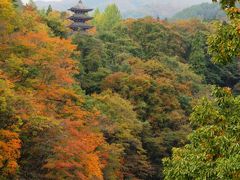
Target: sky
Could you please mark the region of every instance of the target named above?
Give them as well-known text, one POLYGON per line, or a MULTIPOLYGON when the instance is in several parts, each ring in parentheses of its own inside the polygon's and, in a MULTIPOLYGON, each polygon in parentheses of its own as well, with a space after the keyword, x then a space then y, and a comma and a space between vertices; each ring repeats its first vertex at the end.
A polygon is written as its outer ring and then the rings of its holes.
MULTIPOLYGON (((40 0, 42 1, 46 1, 44 2, 51 1, 63 1, 61 0, 40 0)), ((26 3, 30 0, 22 0, 23 3, 26 3)), ((37 0, 33 0, 35 1, 37 0)), ((121 1, 122 0, 120 0, 120 1, 121 1)), ((159 1, 160 1, 161 0, 159 0, 159 1)), ((193 0, 193 1, 194 1, 195 0, 193 0)), ((205 0, 203 0, 203 1, 204 1, 205 0)), ((210 1, 211 0, 209 0, 209 1, 210 1)))
MULTIPOLYGON (((47 1, 45 2, 50 1, 63 1, 61 0, 40 0, 43 1, 47 1)), ((25 3, 29 2, 29 0, 22 0, 23 3, 25 3)), ((36 0, 34 0, 34 1, 35 1, 36 0)))
MULTIPOLYGON (((131 17, 138 18, 146 16, 150 16, 164 18, 173 16, 173 15, 182 10, 193 5, 199 4, 203 2, 210 2, 213 0, 83 0, 83 3, 88 7, 90 7, 94 9, 98 8, 101 10, 105 9, 105 8, 108 4, 115 3, 119 8, 123 17, 131 17)), ((46 3, 51 1, 51 5, 54 9, 62 11, 65 11, 70 7, 74 5, 79 1, 77 0, 34 0, 39 8, 44 8, 46 9, 49 5, 49 3, 46 3), (57 2, 59 3, 53 3, 55 2, 53 1, 57 2)), ((21 0, 25 3, 26 3, 30 0, 21 0)))

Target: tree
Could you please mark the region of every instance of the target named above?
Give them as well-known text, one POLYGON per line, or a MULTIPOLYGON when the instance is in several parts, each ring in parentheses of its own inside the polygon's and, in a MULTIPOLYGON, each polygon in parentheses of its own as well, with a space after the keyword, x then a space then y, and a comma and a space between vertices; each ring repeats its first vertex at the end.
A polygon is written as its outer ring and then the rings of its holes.
POLYGON ((191 122, 196 128, 189 137, 191 144, 179 149, 173 148, 173 157, 171 158, 164 159, 164 163, 165 167, 164 171, 165 179, 240 179, 240 155, 239 157, 240 150, 238 141, 240 134, 240 121, 239 117, 240 109, 240 97, 234 97, 231 93, 230 89, 226 88, 223 89, 219 88, 215 88, 213 95, 213 99, 210 100, 205 98, 194 108, 194 112, 191 116, 191 122))
POLYGON ((96 25, 96 27, 99 32, 108 31, 112 30, 115 26, 119 24, 122 18, 121 19, 121 14, 118 8, 115 4, 110 4, 112 5, 107 6, 104 12, 102 14, 97 8, 94 14, 94 20, 92 22, 95 27, 96 25))
POLYGON ((221 5, 223 9, 233 7, 235 7, 236 3, 240 1, 238 0, 211 0, 214 2, 219 2, 221 5))
POLYGON ((18 8, 22 8, 23 6, 23 4, 21 0, 12 0, 15 7, 18 8))
POLYGON ((70 31, 68 27, 70 25, 70 21, 68 20, 67 19, 67 13, 63 12, 54 11, 50 8, 52 7, 50 5, 47 10, 47 11, 42 13, 41 16, 46 23, 49 28, 51 29, 52 33, 51 35, 62 38, 65 38, 65 40, 68 36, 70 31))
POLYGON ((217 28, 215 28, 215 30, 214 34, 209 37, 209 52, 211 56, 212 54, 213 60, 213 61, 218 63, 225 64, 232 61, 235 58, 239 58, 240 54, 240 27, 239 29, 240 23, 240 13, 239 8, 235 7, 235 3, 239 1, 235 0, 232 0, 228 1, 224 0, 221 3, 222 7, 225 8, 227 14, 230 20, 228 23, 225 23, 217 24, 217 28))
POLYGON ((54 176, 54 174, 61 179, 66 177, 102 179, 102 170, 105 165, 102 161, 102 157, 103 153, 100 149, 105 142, 97 128, 92 128, 97 126, 95 115, 81 108, 82 102, 82 97, 71 87, 75 82, 73 76, 77 71, 77 65, 71 56, 77 56, 74 52, 76 47, 71 44, 71 40, 62 39, 57 37, 53 37, 50 30, 45 23, 34 7, 30 6, 26 6, 23 11, 19 12, 14 9, 10 0, 0 2, 0 25, 9 24, 9 28, 6 26, 0 29, 0 36, 1 40, 0 49, 0 136, 0 179, 41 179, 54 176), (72 167, 77 170, 72 172, 72 167), (74 160, 71 159, 74 154, 74 160))
POLYGON ((233 60, 232 63, 228 64, 225 66, 217 64, 211 61, 211 59, 207 51, 208 50, 207 43, 207 37, 208 39, 207 33, 209 32, 205 31, 207 32, 199 32, 195 34, 195 35, 191 37, 191 51, 189 55, 188 62, 193 70, 199 75, 203 75, 207 84, 214 84, 223 87, 225 86, 232 87, 239 81, 238 68, 238 60, 236 59, 233 60))
POLYGON ((0 34, 1 42, 4 35, 6 35, 6 33, 12 32, 14 30, 16 23, 15 15, 16 17, 16 15, 13 4, 10 0, 4 0, 0 2, 0 10, 1 8, 0 15, 0 34))
POLYGON ((104 165, 101 161, 101 154, 99 148, 104 142, 104 141, 101 135, 94 132, 89 131, 89 129, 83 126, 81 121, 67 121, 64 123, 65 127, 65 135, 60 138, 53 150, 54 155, 48 159, 46 165, 43 167, 49 170, 45 177, 48 178, 53 179, 57 177, 63 179, 69 178, 74 179, 99 179, 99 180, 103 179, 102 169, 104 165))
POLYGON ((148 159, 146 155, 146 151, 143 149, 141 139, 141 133, 144 125, 141 121, 137 119, 137 114, 133 111, 133 107, 130 102, 120 97, 121 96, 108 90, 101 93, 101 94, 92 96, 98 101, 95 103, 95 107, 102 112, 101 117, 101 121, 100 125, 103 133, 106 139, 110 146, 110 150, 109 157, 107 165, 104 170, 104 178, 108 180, 115 179, 125 179, 136 178, 145 179, 149 176, 151 176, 152 168, 148 159))
MULTIPOLYGON (((236 97, 232 95, 230 88, 214 88, 212 100, 205 98, 195 107, 190 119, 195 130, 190 134, 189 139, 191 143, 182 148, 174 148, 172 158, 167 158, 163 160, 165 168, 164 171, 165 179, 240 179, 240 156, 239 137, 240 121, 239 117, 240 109, 240 96, 236 97)), ((236 25, 239 24, 239 14, 235 7, 235 0, 227 1, 220 1, 223 8, 228 8, 228 14, 231 19, 228 25, 220 26, 220 28, 209 38, 210 52, 213 56, 215 62, 226 64, 234 58, 239 57, 239 51, 237 50, 239 45, 239 39, 238 29, 236 25)))
POLYGON ((17 161, 20 157, 21 139, 20 141, 19 136, 17 133, 6 130, 0 129, 0 177, 1 179, 5 179, 6 177, 10 178, 14 178, 19 167, 17 161))
POLYGON ((149 174, 148 178, 154 177, 155 178, 162 178, 162 166, 161 162, 162 158, 170 155, 172 147, 178 147, 184 145, 186 142, 186 137, 190 130, 189 126, 187 124, 187 116, 191 111, 191 98, 199 91, 195 83, 202 81, 195 74, 190 71, 186 65, 182 64, 175 59, 167 58, 159 58, 159 60, 149 60, 145 62, 137 58, 129 58, 128 61, 132 68, 132 74, 120 72, 109 75, 103 82, 102 86, 103 90, 110 89, 114 92, 119 93, 124 98, 130 101, 134 105, 134 109, 137 113, 137 118, 148 124, 143 127, 142 134, 142 141, 143 147, 147 152, 148 158, 149 158, 154 169, 153 175, 149 174))
POLYGON ((125 21, 125 24, 127 28, 126 33, 129 34, 130 38, 136 43, 140 46, 138 50, 134 55, 142 59, 150 59, 156 57, 158 57, 164 54, 170 56, 178 56, 183 57, 185 53, 186 45, 183 38, 176 32, 174 30, 170 29, 166 22, 160 22, 150 17, 151 18, 138 19, 140 20, 125 21))
POLYGON ((47 10, 46 12, 47 16, 50 12, 54 11, 52 9, 52 7, 53 6, 49 5, 47 10))
POLYGON ((86 93, 89 94, 96 92, 100 92, 100 84, 103 79, 109 74, 112 72, 110 70, 106 68, 106 63, 107 65, 106 59, 107 57, 105 52, 106 50, 104 45, 102 41, 98 38, 86 35, 77 34, 73 39, 73 43, 77 45, 77 49, 81 52, 80 56, 74 57, 78 60, 79 64, 79 68, 80 70, 76 77, 80 84, 82 89, 86 90, 86 93))

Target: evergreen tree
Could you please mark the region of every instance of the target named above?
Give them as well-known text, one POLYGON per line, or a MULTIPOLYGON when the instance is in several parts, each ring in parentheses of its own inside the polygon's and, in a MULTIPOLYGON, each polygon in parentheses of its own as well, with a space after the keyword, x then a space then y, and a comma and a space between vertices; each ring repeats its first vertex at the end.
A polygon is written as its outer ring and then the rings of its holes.
POLYGON ((94 14, 94 20, 92 22, 95 27, 96 25, 97 30, 101 32, 105 31, 109 31, 113 29, 115 26, 119 24, 122 18, 121 15, 120 11, 116 5, 114 4, 110 4, 112 5, 107 6, 104 12, 102 14, 97 8, 94 14))
POLYGON ((52 7, 53 6, 49 5, 47 10, 46 12, 47 16, 51 11, 52 13, 52 7))

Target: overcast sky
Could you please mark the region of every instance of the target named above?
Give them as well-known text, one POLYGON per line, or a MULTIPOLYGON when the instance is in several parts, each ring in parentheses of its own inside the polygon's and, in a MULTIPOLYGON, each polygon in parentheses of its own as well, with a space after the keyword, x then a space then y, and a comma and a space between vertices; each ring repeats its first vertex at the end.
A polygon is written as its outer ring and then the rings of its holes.
MULTIPOLYGON (((40 0, 43 1, 62 1, 60 0, 40 0)), ((22 0, 23 3, 26 3, 30 0, 22 0)), ((33 0, 35 1, 37 0, 33 0)))
MULTIPOLYGON (((199 4, 203 2, 210 2, 213 0, 83 0, 83 2, 88 8, 88 6, 94 9, 98 8, 102 10, 109 4, 114 3, 118 6, 121 12, 124 17, 131 17, 138 18, 146 16, 161 17, 161 18, 170 17, 174 15, 175 13, 193 5, 199 4)), ((49 5, 48 1, 49 2, 52 1, 51 5, 52 5, 53 9, 55 9, 61 11, 66 11, 68 7, 75 5, 79 0, 33 0, 38 3, 37 4, 38 8, 42 9, 42 8, 46 9, 49 5), (53 3, 53 1, 57 2, 59 3, 53 3)), ((26 3, 30 0, 22 0, 22 2, 26 3)))
MULTIPOLYGON (((64 1, 62 0, 38 0, 39 1, 47 1, 45 2, 50 1, 64 1)), ((22 2, 26 3, 30 0, 22 0, 22 2)), ((206 0, 201 0, 204 1, 208 1, 206 0)), ((38 1, 36 0, 34 0, 34 1, 38 1)), ((210 1, 212 0, 207 0, 210 1)), ((118 0, 120 1, 122 0, 118 0)), ((158 0, 160 1, 162 0, 158 0)), ((76 1, 77 1, 78 0, 76 0, 76 1)), ((86 0, 86 1, 87 1, 88 0, 86 0)), ((194 1, 195 0, 193 0, 193 1, 194 1)))

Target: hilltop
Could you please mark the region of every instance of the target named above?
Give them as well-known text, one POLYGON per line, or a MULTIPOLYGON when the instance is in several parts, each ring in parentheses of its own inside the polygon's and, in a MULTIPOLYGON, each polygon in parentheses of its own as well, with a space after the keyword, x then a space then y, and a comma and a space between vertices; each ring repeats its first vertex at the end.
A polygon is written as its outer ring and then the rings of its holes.
POLYGON ((223 10, 222 11, 220 7, 218 4, 202 3, 203 4, 195 5, 194 5, 179 12, 174 15, 171 19, 175 20, 180 19, 187 19, 196 18, 204 20, 222 19, 222 18, 226 17, 226 16, 223 10))

